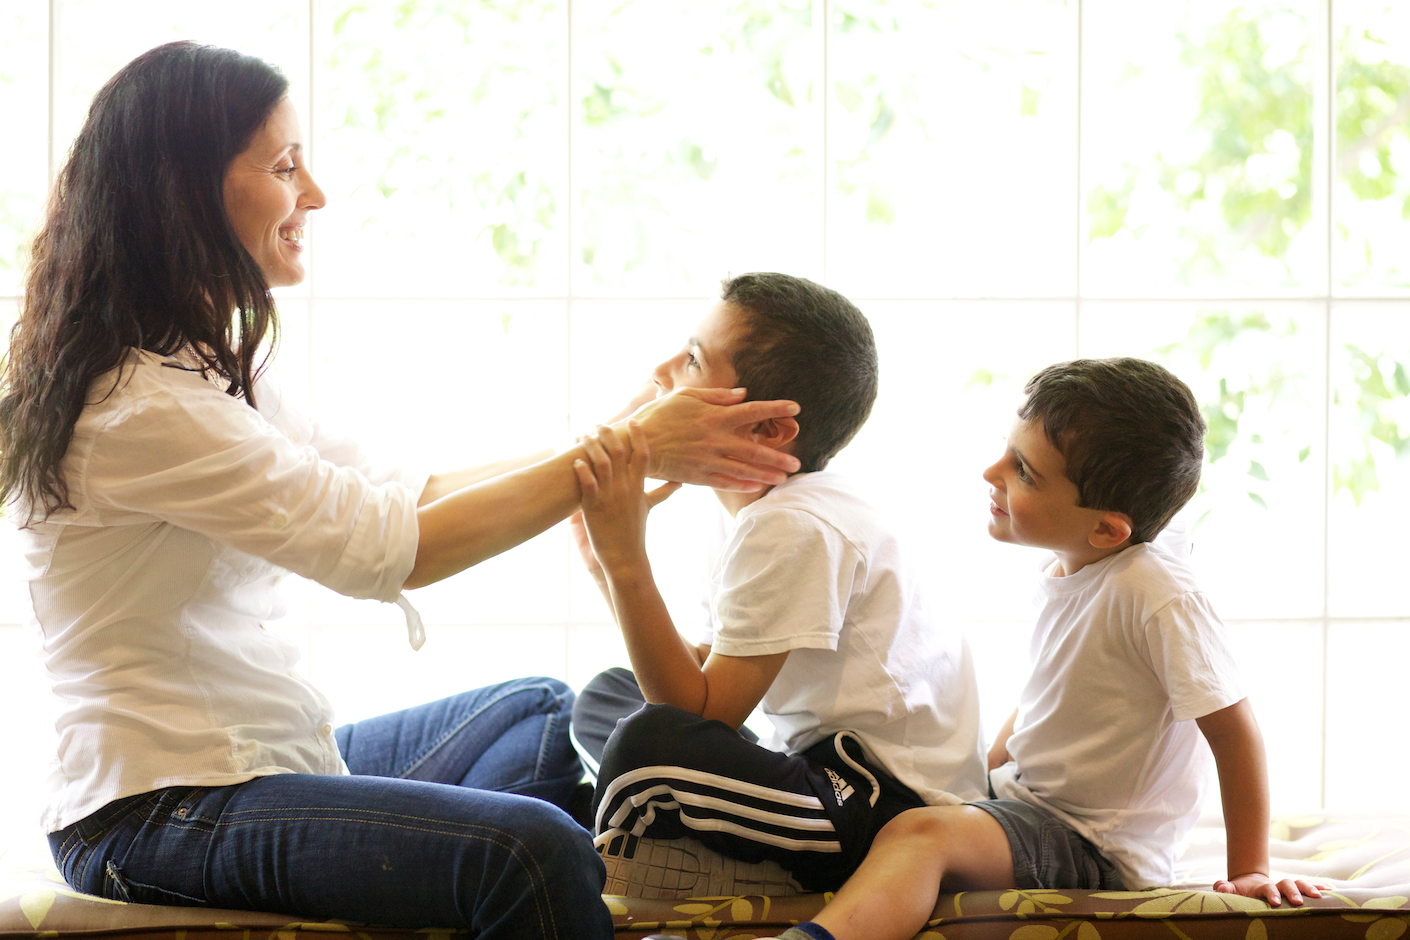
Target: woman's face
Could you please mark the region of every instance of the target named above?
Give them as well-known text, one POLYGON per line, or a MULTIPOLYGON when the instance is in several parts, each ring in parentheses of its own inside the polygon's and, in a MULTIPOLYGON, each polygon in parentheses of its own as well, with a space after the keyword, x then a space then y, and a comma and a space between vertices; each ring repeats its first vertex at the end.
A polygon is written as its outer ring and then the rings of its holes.
POLYGON ((298 284, 306 277, 302 259, 305 227, 309 211, 324 206, 326 199, 306 167, 297 113, 287 97, 277 104, 245 150, 233 159, 226 171, 223 188, 225 210, 240 241, 259 266, 271 288, 298 284))

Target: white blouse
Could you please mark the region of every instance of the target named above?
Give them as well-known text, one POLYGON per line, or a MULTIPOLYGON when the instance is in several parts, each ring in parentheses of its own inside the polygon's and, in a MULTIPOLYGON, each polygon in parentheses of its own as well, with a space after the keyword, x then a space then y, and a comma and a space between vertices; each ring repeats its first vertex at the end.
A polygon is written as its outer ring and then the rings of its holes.
MULTIPOLYGON (((257 411, 171 359, 133 350, 122 371, 95 380, 62 465, 72 507, 20 531, 29 590, 52 686, 59 700, 58 749, 50 777, 50 801, 41 819, 48 832, 63 828, 121 797, 175 785, 228 785, 273 773, 347 773, 332 736, 331 706, 319 692, 292 672, 299 651, 264 627, 285 612, 275 587, 288 570, 350 596, 395 602, 415 562, 418 536, 416 504, 428 476, 373 466, 352 440, 328 434, 283 402, 271 382, 256 383, 257 411)), ((6 515, 23 523, 28 508, 16 503, 6 515)))

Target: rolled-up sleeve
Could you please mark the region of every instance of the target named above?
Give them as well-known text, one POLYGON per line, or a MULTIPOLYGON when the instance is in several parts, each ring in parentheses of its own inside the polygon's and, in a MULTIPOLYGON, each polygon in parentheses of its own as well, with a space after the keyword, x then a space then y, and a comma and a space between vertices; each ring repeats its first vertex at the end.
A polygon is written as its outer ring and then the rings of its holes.
POLYGON ((224 394, 199 377, 182 373, 107 413, 76 476, 101 524, 131 523, 145 517, 196 532, 311 579, 348 596, 394 602, 415 562, 418 536, 416 504, 419 493, 396 479, 376 485, 359 469, 328 461, 308 442, 298 443, 250 406, 224 394))

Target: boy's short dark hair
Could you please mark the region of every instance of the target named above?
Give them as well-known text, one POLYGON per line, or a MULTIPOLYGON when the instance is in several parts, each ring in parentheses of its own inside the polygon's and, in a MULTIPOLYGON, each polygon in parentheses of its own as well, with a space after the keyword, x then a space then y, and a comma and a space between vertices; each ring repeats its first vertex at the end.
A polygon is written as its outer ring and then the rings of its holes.
POLYGON ((1131 357, 1099 360, 1084 359, 1052 365, 1035 374, 1024 387, 1028 397, 1018 413, 1021 420, 1040 423, 1047 438, 1065 456, 1067 477, 1077 486, 1079 507, 1124 513, 1132 519, 1131 543, 1151 541, 1195 494, 1200 480, 1206 425, 1192 392, 1181 380, 1160 365, 1131 357))
POLYGON ((747 388, 750 400, 790 399, 800 404, 799 431, 793 451, 805 472, 825 469, 829 459, 848 444, 869 417, 878 391, 878 361, 872 329, 863 313, 840 293, 802 278, 776 273, 748 273, 722 281, 721 299, 743 313, 742 332, 735 338, 733 362, 739 385, 747 388))

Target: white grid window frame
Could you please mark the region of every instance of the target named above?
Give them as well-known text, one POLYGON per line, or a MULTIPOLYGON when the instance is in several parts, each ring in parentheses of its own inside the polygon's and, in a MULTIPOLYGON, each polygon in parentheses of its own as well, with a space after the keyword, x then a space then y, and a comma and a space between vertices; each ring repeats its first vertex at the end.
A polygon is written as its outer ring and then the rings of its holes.
MULTIPOLYGON (((1388 308, 1410 318, 1410 298, 1394 292, 1370 294, 1338 291, 1334 274, 1335 122, 1333 113, 1336 67, 1331 47, 1334 30, 1334 0, 1320 0, 1316 32, 1315 137, 1314 175, 1317 182, 1313 224, 1319 228, 1324 249, 1321 288, 1271 296, 1198 296, 1160 290, 1144 296, 1111 297, 1089 289, 1084 277, 1084 259, 1088 246, 1082 147, 1084 139, 1083 88, 1084 0, 1074 0, 1076 23, 1076 148, 1072 186, 1076 247, 1071 259, 1075 289, 1070 295, 1010 298, 994 293, 981 297, 932 296, 904 300, 940 303, 962 299, 975 309, 1000 308, 1016 299, 1038 303, 1068 303, 1074 312, 1072 346, 1080 356, 1090 342, 1084 331, 1084 314, 1093 304, 1134 303, 1151 307, 1220 304, 1284 304, 1292 301, 1320 306, 1322 327, 1322 426, 1319 432, 1323 482, 1319 532, 1322 606, 1320 612, 1308 617, 1279 619, 1317 638, 1321 665, 1320 724, 1314 734, 1322 774, 1317 790, 1325 804, 1340 753, 1327 734, 1347 713, 1328 694, 1336 631, 1347 628, 1410 631, 1410 608, 1392 617, 1335 617, 1331 603, 1334 560, 1331 535, 1332 489, 1332 362, 1335 320, 1351 312, 1388 308)), ((466 295, 444 299, 462 302, 492 302, 508 306, 521 303, 564 302, 570 339, 580 304, 614 299, 598 290, 579 289, 573 258, 577 121, 572 107, 566 111, 567 230, 570 239, 563 282, 568 285, 566 295, 524 295, 524 300, 506 299, 500 294, 466 295)), ((818 245, 821 278, 827 282, 829 202, 834 187, 829 134, 831 29, 815 30, 822 77, 821 130, 821 172, 817 188, 825 232, 818 245)), ((50 181, 63 154, 56 133, 59 31, 62 27, 64 0, 49 0, 48 67, 49 125, 46 141, 50 181)), ((341 295, 320 281, 316 253, 310 262, 307 286, 299 291, 299 303, 309 337, 307 353, 311 365, 318 352, 312 325, 321 305, 356 299, 341 295)), ((312 159, 317 160, 320 29, 309 28, 309 81, 303 109, 312 159)), ((564 24, 568 53, 567 76, 574 77, 575 6, 569 1, 564 24)), ((694 293, 675 296, 621 298, 630 302, 688 303, 700 300, 694 293)), ((814 22, 833 23, 833 0, 812 0, 814 22)), ((570 675, 581 642, 564 639, 562 675, 570 675)), ((320 0, 308 0, 309 24, 320 24, 320 0)), ((854 298, 865 310, 869 302, 897 302, 898 298, 854 298)), ((572 628, 578 619, 570 606, 567 623, 539 626, 572 628)), ((17 308, 20 297, 0 297, 7 309, 17 308)), ((19 631, 19 625, 0 625, 7 637, 19 631)), ((395 303, 397 298, 378 298, 380 302, 395 303)))

